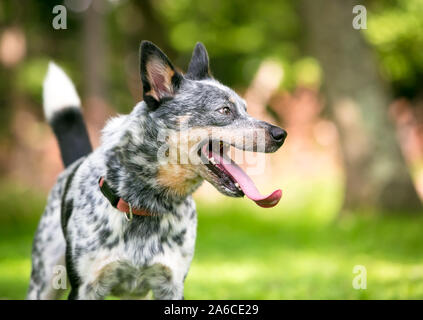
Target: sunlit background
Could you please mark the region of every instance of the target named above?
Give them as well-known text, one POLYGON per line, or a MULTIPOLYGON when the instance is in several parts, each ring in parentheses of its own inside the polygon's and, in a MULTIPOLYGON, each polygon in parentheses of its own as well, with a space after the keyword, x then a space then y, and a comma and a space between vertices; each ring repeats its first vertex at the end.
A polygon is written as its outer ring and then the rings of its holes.
POLYGON ((56 141, 42 114, 42 82, 49 59, 53 60, 64 68, 74 81, 80 94, 92 144, 98 145, 100 131, 107 119, 117 113, 128 113, 142 96, 139 74, 138 49, 141 40, 150 40, 162 48, 177 67, 186 70, 195 42, 202 41, 208 49, 214 77, 234 89, 247 100, 249 113, 258 118, 280 125, 288 131, 288 138, 277 154, 267 155, 264 173, 251 176, 263 193, 282 188, 284 197, 274 209, 262 209, 247 199, 227 199, 206 183, 195 194, 198 206, 199 222, 196 252, 185 286, 185 299, 423 299, 423 224, 421 199, 423 192, 423 0, 361 1, 367 10, 366 29, 356 30, 352 26, 354 1, 310 0, 247 1, 183 0, 101 0, 28 1, 1 1, 0 6, 0 299, 24 299, 29 280, 32 237, 46 201, 46 197, 58 174, 63 169, 56 141), (55 30, 52 25, 54 5, 64 5, 67 9, 67 29, 55 30), (354 269, 357 264, 367 269, 367 289, 353 289, 354 269))

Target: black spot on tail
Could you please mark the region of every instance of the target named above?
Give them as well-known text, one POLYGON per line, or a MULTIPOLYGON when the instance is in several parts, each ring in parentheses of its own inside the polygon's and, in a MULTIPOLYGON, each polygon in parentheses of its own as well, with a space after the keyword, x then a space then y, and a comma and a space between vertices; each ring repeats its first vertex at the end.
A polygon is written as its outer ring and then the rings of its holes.
POLYGON ((70 107, 60 110, 59 112, 55 113, 50 122, 50 123, 57 138, 59 145, 63 162, 66 167, 78 159, 92 152, 92 148, 80 108, 70 107))

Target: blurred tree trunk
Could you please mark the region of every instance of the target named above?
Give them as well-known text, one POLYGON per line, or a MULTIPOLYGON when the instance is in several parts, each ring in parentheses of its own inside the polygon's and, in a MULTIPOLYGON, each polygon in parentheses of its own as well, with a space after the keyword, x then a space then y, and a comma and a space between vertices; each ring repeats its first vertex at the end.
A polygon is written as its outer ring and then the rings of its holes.
POLYGON ((102 12, 107 4, 100 0, 94 0, 84 14, 83 23, 83 50, 84 65, 85 93, 88 98, 96 97, 97 98, 103 98, 106 92, 105 87, 105 57, 106 49, 104 32, 106 29, 102 12))
POLYGON ((300 9, 308 35, 307 45, 312 53, 320 62, 324 73, 325 91, 331 113, 339 129, 346 172, 346 192, 343 211, 364 209, 372 207, 389 211, 399 212, 401 210, 416 211, 421 209, 421 202, 417 194, 398 144, 394 127, 388 116, 388 106, 391 100, 389 90, 380 78, 377 65, 359 30, 352 28, 352 21, 355 16, 352 12, 353 6, 359 3, 352 0, 302 0, 300 9))
POLYGON ((153 0, 143 1, 138 1, 134 2, 134 6, 136 6, 141 13, 143 17, 142 40, 149 40, 153 42, 161 48, 166 54, 171 59, 175 57, 176 53, 170 44, 167 35, 168 30, 166 30, 165 21, 161 18, 159 16, 157 12, 153 6, 153 0))

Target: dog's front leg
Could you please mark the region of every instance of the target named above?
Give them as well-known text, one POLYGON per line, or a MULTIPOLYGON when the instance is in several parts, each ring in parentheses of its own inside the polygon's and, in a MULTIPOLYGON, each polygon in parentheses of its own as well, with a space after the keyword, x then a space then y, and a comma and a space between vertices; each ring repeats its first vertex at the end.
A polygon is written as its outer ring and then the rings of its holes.
POLYGON ((162 284, 152 288, 153 294, 155 299, 158 300, 182 300, 184 299, 183 290, 183 284, 177 284, 179 285, 168 283, 162 283, 162 284))
POLYGON ((156 300, 182 300, 183 298, 184 283, 183 278, 180 274, 176 272, 170 267, 160 263, 158 263, 145 270, 145 275, 148 280, 149 286, 151 289, 156 300))
POLYGON ((108 288, 101 286, 96 285, 96 286, 86 283, 88 284, 83 284, 81 285, 77 288, 72 288, 70 293, 68 297, 69 300, 103 300, 109 293, 109 288, 108 288))
POLYGON ((68 297, 69 300, 101 300, 105 298, 109 294, 112 287, 114 279, 111 275, 107 274, 96 278, 96 275, 88 273, 84 279, 79 278, 77 282, 71 280, 71 289, 70 293, 68 297))

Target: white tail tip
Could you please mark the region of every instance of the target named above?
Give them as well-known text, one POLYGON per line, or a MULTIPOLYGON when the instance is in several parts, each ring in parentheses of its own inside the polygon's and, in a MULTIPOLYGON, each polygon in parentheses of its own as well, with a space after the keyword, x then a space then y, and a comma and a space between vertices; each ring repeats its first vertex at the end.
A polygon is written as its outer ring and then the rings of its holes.
POLYGON ((70 107, 80 108, 81 102, 73 83, 63 70, 53 62, 49 62, 47 73, 43 85, 43 102, 45 117, 50 121, 54 114, 62 109, 70 107))

